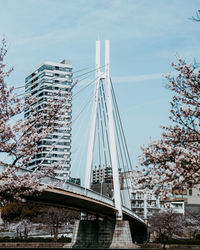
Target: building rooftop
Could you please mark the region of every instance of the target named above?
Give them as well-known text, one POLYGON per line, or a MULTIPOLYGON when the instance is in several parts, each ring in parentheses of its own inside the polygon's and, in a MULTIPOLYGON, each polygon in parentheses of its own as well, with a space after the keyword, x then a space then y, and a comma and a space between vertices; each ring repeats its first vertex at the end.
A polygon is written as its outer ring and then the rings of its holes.
POLYGON ((32 71, 25 76, 27 77, 32 74, 41 67, 41 66, 46 64, 47 65, 51 65, 61 67, 72 68, 71 61, 69 60, 64 59, 60 62, 54 62, 46 61, 41 64, 32 71))

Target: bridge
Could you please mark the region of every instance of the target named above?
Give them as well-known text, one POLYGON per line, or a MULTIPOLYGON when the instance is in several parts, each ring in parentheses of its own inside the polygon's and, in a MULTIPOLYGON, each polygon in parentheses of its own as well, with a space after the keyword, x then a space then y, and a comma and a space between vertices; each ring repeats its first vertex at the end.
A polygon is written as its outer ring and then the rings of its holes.
MULTIPOLYGON (((27 198, 32 201, 57 206, 71 207, 81 210, 84 214, 91 213, 97 214, 102 219, 98 221, 88 221, 87 219, 77 222, 75 225, 72 242, 72 247, 136 247, 133 242, 138 241, 142 242, 146 237, 147 231, 147 227, 143 219, 136 215, 130 208, 123 204, 120 192, 119 167, 119 158, 117 154, 116 143, 116 136, 114 123, 116 122, 116 115, 113 114, 112 85, 110 74, 110 47, 108 39, 105 43, 105 71, 101 73, 100 56, 100 42, 99 39, 96 43, 96 76, 94 96, 90 134, 89 138, 87 159, 85 175, 85 187, 66 181, 60 180, 57 178, 47 176, 41 180, 41 185, 45 185, 45 189, 38 195, 35 195, 27 198), (113 189, 113 197, 110 198, 94 191, 91 188, 91 176, 95 142, 95 131, 98 121, 98 111, 99 100, 102 96, 101 87, 105 83, 107 104, 106 108, 107 124, 107 138, 109 142, 109 146, 110 164, 112 168, 113 189)), ((27 171, 31 173, 31 170, 25 169, 20 169, 18 174, 27 172, 27 171)), ((4 171, 2 167, 0 171, 4 171)))

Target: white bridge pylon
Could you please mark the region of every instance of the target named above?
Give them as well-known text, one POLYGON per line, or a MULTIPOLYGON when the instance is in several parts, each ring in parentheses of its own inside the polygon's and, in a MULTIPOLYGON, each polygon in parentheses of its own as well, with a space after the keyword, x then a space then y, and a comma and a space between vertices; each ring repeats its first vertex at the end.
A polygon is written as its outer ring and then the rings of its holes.
POLYGON ((110 41, 108 40, 105 41, 105 72, 100 71, 101 66, 100 65, 100 40, 96 40, 96 77, 94 95, 90 132, 88 147, 87 159, 85 177, 85 188, 90 189, 91 174, 92 168, 94 148, 95 133, 97 113, 98 102, 99 96, 99 91, 100 85, 104 80, 106 87, 106 93, 108 112, 108 128, 111 160, 112 171, 113 177, 114 197, 115 207, 117 211, 116 219, 122 220, 122 205, 120 193, 120 187, 119 176, 118 165, 115 135, 114 120, 112 102, 111 88, 110 73, 110 41))

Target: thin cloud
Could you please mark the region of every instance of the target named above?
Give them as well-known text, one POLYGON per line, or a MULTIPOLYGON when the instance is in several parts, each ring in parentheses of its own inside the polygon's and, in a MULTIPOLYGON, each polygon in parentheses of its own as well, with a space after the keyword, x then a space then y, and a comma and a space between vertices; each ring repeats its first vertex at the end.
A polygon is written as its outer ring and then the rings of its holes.
POLYGON ((155 73, 153 74, 147 74, 132 76, 117 77, 113 77, 113 82, 118 83, 128 83, 144 81, 153 80, 164 78, 165 74, 163 73, 155 73))
MULTIPOLYGON (((161 79, 164 79, 166 75, 176 76, 177 72, 173 71, 173 72, 160 73, 146 74, 131 76, 130 76, 112 77, 112 82, 115 83, 132 83, 146 81, 161 79)), ((80 86, 92 85, 92 82, 94 85, 95 80, 95 76, 93 79, 89 77, 85 80, 80 82, 79 85, 80 86)))
POLYGON ((113 82, 118 83, 129 83, 145 81, 160 79, 164 79, 166 75, 167 75, 171 74, 169 75, 174 76, 177 74, 174 70, 173 72, 160 73, 146 74, 139 75, 133 76, 128 76, 116 77, 112 77, 113 82))

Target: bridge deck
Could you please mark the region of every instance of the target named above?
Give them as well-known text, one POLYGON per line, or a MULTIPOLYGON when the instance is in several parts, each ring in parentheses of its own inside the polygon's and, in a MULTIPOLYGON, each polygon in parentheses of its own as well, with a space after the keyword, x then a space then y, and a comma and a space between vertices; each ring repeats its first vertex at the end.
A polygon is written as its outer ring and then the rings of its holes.
MULTIPOLYGON (((116 218, 116 209, 114 204, 114 200, 106 196, 101 195, 93 190, 86 189, 76 184, 68 182, 63 183, 62 181, 56 178, 48 176, 42 179, 41 184, 46 185, 46 189, 38 196, 30 197, 30 200, 38 201, 44 203, 53 204, 59 206, 68 206, 79 209, 83 211, 87 211, 99 214, 103 216, 107 216, 114 219, 116 218)), ((146 225, 143 219, 138 216, 129 209, 123 206, 122 209, 123 213, 123 217, 132 222, 138 223, 146 227, 146 225)), ((20 169, 18 174, 32 171, 24 169, 20 169)), ((4 167, 0 167, 0 171, 4 171, 4 167)))

